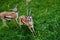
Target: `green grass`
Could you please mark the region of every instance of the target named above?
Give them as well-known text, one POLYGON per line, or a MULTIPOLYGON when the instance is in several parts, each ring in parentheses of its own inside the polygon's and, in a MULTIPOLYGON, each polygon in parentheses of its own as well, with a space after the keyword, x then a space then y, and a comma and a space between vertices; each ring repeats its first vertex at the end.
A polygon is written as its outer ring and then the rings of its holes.
MULTIPOLYGON (((8 21, 7 19, 7 24, 10 26, 8 28, 4 26, 3 26, 1 18, 0 21, 0 40, 60 40, 60 0, 32 0, 29 4, 28 6, 29 8, 32 7, 32 14, 34 22, 35 31, 36 35, 34 36, 24 24, 20 30, 20 27, 15 25, 17 24, 13 21, 15 20, 8 21)), ((16 4, 18 4, 18 8, 19 16, 22 15, 26 15, 26 9, 25 0, 0 0, 0 12, 7 11, 11 11, 8 9, 12 9, 16 4), (9 4, 10 7, 8 7, 9 4)))

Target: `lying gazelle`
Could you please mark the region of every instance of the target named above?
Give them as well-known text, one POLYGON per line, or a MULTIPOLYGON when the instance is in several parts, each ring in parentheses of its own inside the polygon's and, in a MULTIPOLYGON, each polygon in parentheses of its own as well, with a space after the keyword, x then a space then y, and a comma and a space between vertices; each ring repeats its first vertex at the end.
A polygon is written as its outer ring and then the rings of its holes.
POLYGON ((13 9, 12 10, 14 11, 10 12, 1 12, 0 15, 1 20, 2 18, 3 24, 3 25, 8 27, 8 25, 6 23, 6 19, 14 19, 17 23, 18 21, 17 20, 18 16, 17 9, 16 7, 13 9))

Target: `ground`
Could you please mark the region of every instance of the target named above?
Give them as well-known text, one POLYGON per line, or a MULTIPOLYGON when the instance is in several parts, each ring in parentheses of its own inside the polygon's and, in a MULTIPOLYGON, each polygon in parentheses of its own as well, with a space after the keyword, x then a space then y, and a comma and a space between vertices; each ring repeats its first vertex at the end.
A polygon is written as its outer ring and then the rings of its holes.
MULTIPOLYGON (((31 0, 31 3, 30 1, 28 7, 33 9, 32 10, 31 17, 32 15, 34 22, 35 34, 34 36, 24 24, 21 28, 18 26, 17 26, 15 21, 13 20, 9 21, 9 20, 6 21, 9 27, 3 26, 2 20, 0 18, 0 40, 60 40, 60 0, 31 0)), ((25 0, 0 0, 0 12, 7 11, 12 11, 10 9, 14 8, 18 3, 18 8, 17 6, 18 10, 19 16, 22 15, 26 15, 26 7, 25 0)))

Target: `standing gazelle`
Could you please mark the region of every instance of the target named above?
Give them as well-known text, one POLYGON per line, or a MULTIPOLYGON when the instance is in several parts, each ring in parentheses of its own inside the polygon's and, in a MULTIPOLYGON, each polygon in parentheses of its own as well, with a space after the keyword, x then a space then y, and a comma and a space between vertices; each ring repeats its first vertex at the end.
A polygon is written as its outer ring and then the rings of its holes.
POLYGON ((14 11, 10 12, 1 12, 0 15, 1 20, 2 18, 3 24, 3 25, 8 27, 8 25, 6 23, 6 19, 14 19, 17 23, 18 21, 17 20, 18 16, 17 9, 16 7, 13 9, 12 10, 14 11))
POLYGON ((23 16, 25 15, 19 17, 19 24, 21 25, 25 24, 33 34, 34 30, 34 29, 32 16, 30 16, 31 12, 31 8, 30 11, 30 13, 28 9, 28 3, 32 0, 26 0, 26 8, 27 16, 23 16))
MULTIPOLYGON (((31 8, 29 14, 27 10, 27 16, 22 15, 22 16, 19 17, 19 23, 21 25, 25 24, 33 34, 34 31, 33 19, 32 16, 30 16, 31 15, 31 8)), ((28 10, 28 9, 27 9, 28 10)))
POLYGON ((25 17, 27 16, 22 15, 24 16, 20 16, 19 19, 20 25, 21 25, 25 24, 29 29, 31 32, 34 32, 33 20, 31 16, 25 17))

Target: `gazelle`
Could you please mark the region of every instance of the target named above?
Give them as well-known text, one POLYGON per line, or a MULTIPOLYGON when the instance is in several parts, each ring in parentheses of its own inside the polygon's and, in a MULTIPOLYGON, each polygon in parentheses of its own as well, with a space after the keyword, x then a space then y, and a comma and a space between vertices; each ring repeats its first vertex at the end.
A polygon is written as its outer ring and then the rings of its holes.
MULTIPOLYGON (((21 25, 25 24, 33 34, 34 31, 34 28, 32 16, 28 16, 30 15, 26 16, 23 15, 19 17, 19 24, 21 25)), ((30 12, 28 13, 31 13, 31 9, 30 12)))
POLYGON ((31 16, 25 17, 27 16, 21 16, 19 17, 20 25, 21 25, 25 24, 29 29, 31 32, 34 32, 33 20, 31 16))
POLYGON ((17 8, 15 7, 16 8, 12 9, 14 11, 10 12, 8 12, 4 11, 6 12, 1 12, 0 15, 1 20, 2 18, 3 24, 3 25, 8 27, 8 25, 6 23, 6 19, 14 19, 17 23, 18 21, 17 22, 18 15, 17 8))
POLYGON ((28 12, 28 3, 32 0, 26 0, 26 6, 27 16, 22 15, 22 16, 19 17, 19 24, 21 25, 25 24, 33 34, 34 30, 34 29, 32 16, 28 15, 31 13, 31 8, 29 14, 28 12))

